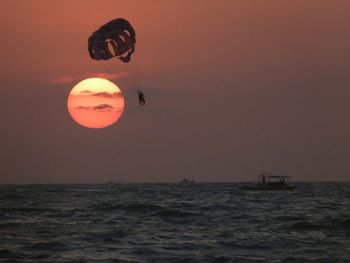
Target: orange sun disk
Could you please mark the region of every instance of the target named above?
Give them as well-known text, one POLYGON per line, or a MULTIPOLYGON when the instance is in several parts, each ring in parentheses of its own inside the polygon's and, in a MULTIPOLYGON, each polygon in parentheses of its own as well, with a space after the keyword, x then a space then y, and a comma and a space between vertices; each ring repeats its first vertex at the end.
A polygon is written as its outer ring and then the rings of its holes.
POLYGON ((121 116, 124 110, 124 99, 119 88, 115 84, 108 80, 101 78, 90 78, 82 81, 75 85, 68 96, 67 104, 68 110, 73 120, 84 127, 98 129, 107 127, 115 123, 121 116))

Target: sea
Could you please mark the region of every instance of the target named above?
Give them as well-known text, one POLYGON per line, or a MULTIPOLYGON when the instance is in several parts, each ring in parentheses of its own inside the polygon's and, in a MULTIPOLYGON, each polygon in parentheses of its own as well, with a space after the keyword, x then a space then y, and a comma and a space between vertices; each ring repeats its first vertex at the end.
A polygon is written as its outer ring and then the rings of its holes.
POLYGON ((81 262, 139 262, 170 263, 174 262, 187 263, 191 262, 210 263, 235 262, 350 262, 350 183, 295 183, 297 188, 293 191, 252 192, 239 190, 239 183, 137 184, 108 184, 18 185, 0 185, 0 262, 81 262))

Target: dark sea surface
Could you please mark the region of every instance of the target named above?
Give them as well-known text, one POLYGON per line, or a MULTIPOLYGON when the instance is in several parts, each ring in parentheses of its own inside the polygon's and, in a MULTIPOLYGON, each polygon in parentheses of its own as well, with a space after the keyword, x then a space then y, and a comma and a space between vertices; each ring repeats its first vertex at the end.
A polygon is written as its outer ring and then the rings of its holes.
POLYGON ((296 190, 289 192, 247 192, 238 189, 239 184, 229 183, 197 183, 188 185, 174 184, 69 185, 56 185, 0 186, 0 262, 187 262, 210 262, 214 263, 227 262, 350 262, 350 183, 296 183, 296 190))

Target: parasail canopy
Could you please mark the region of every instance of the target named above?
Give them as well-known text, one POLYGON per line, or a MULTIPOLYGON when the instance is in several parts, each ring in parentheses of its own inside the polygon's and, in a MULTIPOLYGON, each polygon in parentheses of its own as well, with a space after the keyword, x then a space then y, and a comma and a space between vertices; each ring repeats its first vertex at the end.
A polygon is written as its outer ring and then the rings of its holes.
POLYGON ((136 39, 136 35, 135 31, 131 25, 128 21, 122 18, 118 18, 109 22, 102 26, 91 35, 88 40, 88 47, 89 53, 92 59, 99 60, 107 60, 116 57, 122 61, 126 63, 130 61, 131 57, 135 50, 136 39))

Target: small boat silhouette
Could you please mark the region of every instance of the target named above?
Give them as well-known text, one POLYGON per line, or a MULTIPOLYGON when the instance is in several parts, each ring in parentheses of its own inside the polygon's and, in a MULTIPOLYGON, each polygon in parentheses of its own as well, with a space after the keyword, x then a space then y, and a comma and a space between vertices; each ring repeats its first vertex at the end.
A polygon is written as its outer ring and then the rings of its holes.
POLYGON ((194 184, 195 182, 195 180, 193 179, 190 180, 186 178, 185 178, 178 183, 183 184, 194 184))
POLYGON ((293 185, 288 184, 287 181, 290 177, 288 176, 283 176, 275 175, 268 173, 264 173, 260 175, 257 185, 244 185, 238 188, 241 190, 256 191, 277 191, 290 190, 290 191, 295 189, 295 186, 293 185))

